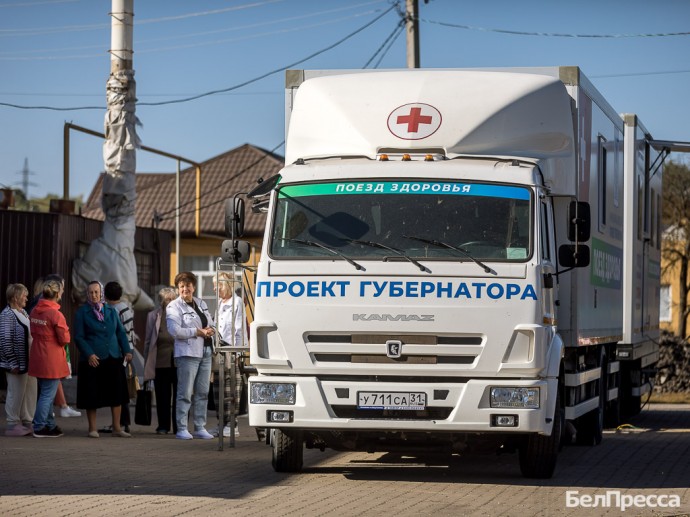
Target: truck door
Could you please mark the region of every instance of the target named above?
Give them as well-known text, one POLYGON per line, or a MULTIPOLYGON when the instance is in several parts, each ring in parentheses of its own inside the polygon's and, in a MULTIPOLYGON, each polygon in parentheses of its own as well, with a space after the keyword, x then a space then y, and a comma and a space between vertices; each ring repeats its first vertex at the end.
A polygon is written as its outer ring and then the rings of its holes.
POLYGON ((542 277, 542 291, 541 295, 543 316, 543 323, 546 325, 556 325, 555 305, 556 293, 555 294, 556 284, 554 274, 556 270, 555 263, 555 245, 552 203, 550 198, 543 198, 539 204, 539 231, 538 248, 536 251, 540 260, 542 277))

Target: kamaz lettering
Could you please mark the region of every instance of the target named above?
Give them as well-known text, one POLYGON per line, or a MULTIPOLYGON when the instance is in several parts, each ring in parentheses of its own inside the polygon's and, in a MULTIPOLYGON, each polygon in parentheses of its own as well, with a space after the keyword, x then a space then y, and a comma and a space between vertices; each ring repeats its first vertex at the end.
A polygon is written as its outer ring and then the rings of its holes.
POLYGON ((272 297, 287 296, 295 298, 300 297, 344 297, 348 295, 357 295, 362 298, 386 296, 392 298, 454 298, 477 299, 488 298, 494 300, 503 299, 538 300, 534 286, 530 284, 524 285, 512 283, 463 282, 399 281, 360 281, 358 290, 350 289, 351 281, 300 281, 286 282, 280 281, 268 282, 264 281, 257 284, 257 297, 272 297))
POLYGON ((353 321, 404 321, 402 322, 411 321, 434 321, 434 315, 399 314, 394 315, 392 314, 353 314, 353 321))

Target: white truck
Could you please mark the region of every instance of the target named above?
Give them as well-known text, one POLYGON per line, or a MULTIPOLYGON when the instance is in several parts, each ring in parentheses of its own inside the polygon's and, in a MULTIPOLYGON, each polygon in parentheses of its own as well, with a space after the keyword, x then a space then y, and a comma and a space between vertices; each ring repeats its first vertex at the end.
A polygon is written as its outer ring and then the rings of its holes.
MULTIPOLYGON (((250 327, 250 361, 257 373, 249 378, 249 425, 268 429, 276 471, 300 471, 305 448, 372 451, 443 450, 452 455, 481 444, 517 452, 524 477, 549 478, 553 474, 559 447, 565 436, 586 444, 599 444, 606 419, 615 424, 621 412, 638 412, 658 357, 659 313, 661 164, 667 150, 659 151, 635 115, 618 115, 576 66, 522 69, 358 71, 288 71, 286 97, 286 167, 250 194, 257 208, 267 209, 268 219, 256 276, 255 318, 250 327)), ((226 240, 226 256, 237 264, 246 260, 247 242, 226 240)), ((242 211, 230 209, 229 220, 242 221, 242 211)))

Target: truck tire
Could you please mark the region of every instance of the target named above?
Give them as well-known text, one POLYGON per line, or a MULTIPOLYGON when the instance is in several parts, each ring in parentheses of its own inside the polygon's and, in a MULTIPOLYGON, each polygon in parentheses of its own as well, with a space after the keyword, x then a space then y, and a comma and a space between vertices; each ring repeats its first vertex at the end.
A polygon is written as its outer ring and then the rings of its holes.
POLYGON ((550 436, 546 436, 534 434, 529 436, 519 448, 519 462, 522 475, 527 478, 547 479, 552 477, 555 467, 558 454, 560 448, 561 436, 564 425, 564 412, 561 404, 560 385, 556 401, 556 407, 554 415, 554 420, 552 432, 550 436))
POLYGON ((303 435, 302 431, 296 430, 285 430, 275 429, 271 431, 272 451, 272 466, 276 472, 297 472, 301 471, 303 464, 303 435))
POLYGON ((599 382, 599 404, 596 409, 582 416, 577 427, 577 443, 586 446, 598 445, 602 442, 605 417, 605 412, 607 403, 608 383, 608 361, 605 350, 602 346, 600 353, 600 358, 599 363, 601 370, 599 382))

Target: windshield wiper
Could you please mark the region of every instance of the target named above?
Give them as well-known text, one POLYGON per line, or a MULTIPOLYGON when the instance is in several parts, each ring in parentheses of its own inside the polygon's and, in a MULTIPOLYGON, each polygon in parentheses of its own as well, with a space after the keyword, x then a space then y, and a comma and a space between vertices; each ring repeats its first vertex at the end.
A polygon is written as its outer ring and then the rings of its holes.
POLYGON ((365 271, 366 269, 361 265, 356 262, 340 252, 317 242, 306 240, 290 238, 281 238, 277 240, 288 242, 293 242, 299 244, 320 248, 325 250, 343 259, 352 265, 358 270, 365 271))
POLYGON ((412 258, 402 251, 377 242, 352 239, 346 239, 348 242, 358 244, 384 249, 392 252, 399 256, 403 257, 408 261, 415 265, 423 272, 431 273, 431 270, 430 270, 416 260, 412 258))
POLYGON ((403 237, 414 240, 433 245, 439 247, 449 249, 458 252, 475 263, 483 269, 487 273, 496 275, 497 273, 492 269, 474 257, 469 253, 461 248, 457 247, 441 241, 429 239, 422 238, 414 236, 403 235, 403 237))

